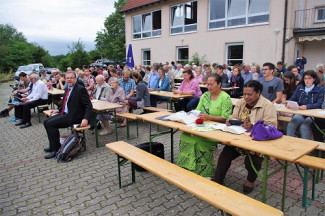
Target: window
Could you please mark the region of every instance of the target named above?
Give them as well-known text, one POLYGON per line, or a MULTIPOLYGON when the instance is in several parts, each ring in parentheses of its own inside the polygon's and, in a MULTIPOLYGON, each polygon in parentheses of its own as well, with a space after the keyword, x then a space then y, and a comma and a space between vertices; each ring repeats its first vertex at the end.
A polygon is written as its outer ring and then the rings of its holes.
POLYGON ((315 22, 325 22, 325 7, 321 7, 323 8, 316 8, 316 15, 315 13, 316 17, 315 22))
POLYGON ((189 56, 188 47, 177 47, 177 61, 178 61, 183 64, 188 62, 189 58, 189 56))
POLYGON ((269 19, 269 0, 210 0, 209 5, 209 29, 217 29, 231 27, 244 26, 251 25, 264 24, 268 23, 269 19))
POLYGON ((151 64, 151 54, 150 49, 143 49, 142 52, 142 64, 146 66, 152 65, 151 64))
POLYGON ((181 33, 192 32, 197 30, 197 1, 192 1, 194 2, 189 2, 171 7, 171 34, 177 34, 181 33))
POLYGON ((133 17, 133 39, 147 38, 159 36, 161 35, 161 9, 157 11, 149 12, 144 14, 138 15, 133 17))
POLYGON ((234 66, 235 64, 239 64, 243 63, 243 44, 241 43, 232 43, 230 44, 226 44, 226 58, 227 64, 230 66, 234 66))

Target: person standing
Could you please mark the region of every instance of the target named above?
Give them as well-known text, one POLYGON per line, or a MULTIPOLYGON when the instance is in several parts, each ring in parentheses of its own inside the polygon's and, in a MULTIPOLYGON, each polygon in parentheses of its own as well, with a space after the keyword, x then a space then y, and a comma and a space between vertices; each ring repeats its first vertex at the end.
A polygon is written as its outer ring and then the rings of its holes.
POLYGON ((56 110, 52 110, 50 113, 52 116, 44 121, 44 126, 46 130, 49 141, 49 147, 44 149, 44 151, 49 153, 43 158, 48 159, 55 157, 56 153, 59 149, 61 145, 60 142, 60 137, 59 128, 66 128, 75 124, 80 124, 80 127, 84 127, 88 125, 92 118, 92 106, 87 90, 82 86, 77 83, 77 75, 73 72, 66 72, 66 80, 68 87, 66 90, 62 107, 56 110))
POLYGON ((299 71, 299 75, 300 73, 301 77, 304 72, 304 66, 307 62, 307 59, 305 58, 303 53, 301 53, 299 58, 296 59, 295 64, 297 67, 299 71))
POLYGON ((274 77, 275 66, 271 63, 267 62, 263 64, 263 77, 259 79, 259 82, 263 85, 263 89, 261 94, 272 102, 275 103, 281 103, 283 91, 284 90, 283 83, 282 79, 278 78, 279 77, 274 77))

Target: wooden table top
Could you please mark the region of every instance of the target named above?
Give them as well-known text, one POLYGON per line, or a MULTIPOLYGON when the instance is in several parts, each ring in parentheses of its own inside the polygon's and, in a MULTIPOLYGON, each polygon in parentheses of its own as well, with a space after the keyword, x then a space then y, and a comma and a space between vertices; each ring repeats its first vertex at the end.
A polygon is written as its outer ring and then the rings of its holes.
POLYGON ((275 140, 263 141, 255 141, 249 136, 245 134, 239 135, 221 131, 218 130, 214 131, 201 132, 192 130, 192 128, 182 123, 171 121, 165 121, 154 119, 158 117, 166 115, 171 115, 171 113, 165 112, 157 112, 139 116, 142 120, 169 127, 185 132, 193 134, 199 136, 211 139, 226 144, 238 147, 273 157, 291 162, 293 162, 317 148, 320 142, 293 137, 288 136, 284 136, 280 138, 275 140))
POLYGON ((192 97, 192 95, 186 95, 174 94, 173 92, 163 91, 158 92, 156 91, 152 91, 148 93, 151 95, 154 95, 168 97, 175 99, 185 98, 188 97, 192 97))
POLYGON ((295 137, 285 136, 275 140, 261 141, 255 141, 249 136, 245 134, 239 135, 221 131, 214 131, 202 132, 194 131, 189 127, 184 125, 181 129, 180 127, 179 130, 193 134, 199 136, 211 139, 227 144, 248 150, 256 152, 273 157, 291 162, 295 161, 301 157, 309 153, 318 147, 319 143, 315 141, 298 138, 295 137))
POLYGON ((156 119, 158 117, 164 116, 167 115, 172 115, 172 113, 165 111, 161 111, 163 112, 156 112, 147 114, 139 115, 136 117, 139 119, 153 123, 157 124, 171 128, 176 129, 176 131, 179 127, 184 126, 184 124, 179 122, 169 121, 164 121, 156 119))
POLYGON ((287 108, 283 105, 279 106, 281 107, 276 108, 277 112, 281 112, 295 114, 305 116, 320 118, 325 118, 325 114, 318 113, 322 111, 325 112, 325 110, 319 109, 310 109, 306 110, 290 109, 287 108))
POLYGON ((108 101, 93 100, 92 103, 93 109, 96 113, 97 112, 116 109, 118 108, 122 108, 123 106, 118 104, 107 102, 108 101))
POLYGON ((48 89, 48 94, 55 95, 62 95, 66 92, 65 91, 60 89, 54 88, 49 90, 48 89))

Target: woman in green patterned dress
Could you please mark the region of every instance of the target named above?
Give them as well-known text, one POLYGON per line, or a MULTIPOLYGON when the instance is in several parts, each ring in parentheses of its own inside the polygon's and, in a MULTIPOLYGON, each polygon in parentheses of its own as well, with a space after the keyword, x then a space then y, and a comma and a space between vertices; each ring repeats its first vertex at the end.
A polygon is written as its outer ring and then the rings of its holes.
MULTIPOLYGON (((178 165, 204 177, 213 177, 215 173, 215 166, 213 153, 216 148, 218 143, 215 141, 186 133, 182 133, 180 140, 179 151, 177 163, 178 165)), ((208 79, 207 86, 208 84, 208 91, 201 96, 200 101, 196 109, 197 110, 202 112, 199 117, 206 121, 214 121, 224 123, 232 113, 232 104, 230 96, 226 93, 221 90, 221 82, 222 80, 220 76, 216 74, 212 74, 208 79)))

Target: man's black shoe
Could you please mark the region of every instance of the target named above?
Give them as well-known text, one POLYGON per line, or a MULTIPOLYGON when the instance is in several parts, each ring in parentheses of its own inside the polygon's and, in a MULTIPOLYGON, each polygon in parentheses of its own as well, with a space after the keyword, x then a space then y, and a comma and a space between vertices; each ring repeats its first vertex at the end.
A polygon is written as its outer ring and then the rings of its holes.
POLYGON ((24 124, 26 123, 22 121, 20 122, 15 124, 15 126, 25 125, 24 124))
POLYGON ((51 152, 53 151, 49 148, 51 147, 44 148, 44 151, 47 152, 51 152))
POLYGON ((21 129, 26 128, 32 126, 32 124, 31 123, 27 123, 25 124, 20 126, 21 129))
POLYGON ((46 154, 44 158, 46 159, 50 159, 55 157, 56 155, 56 151, 51 151, 50 153, 46 154))

